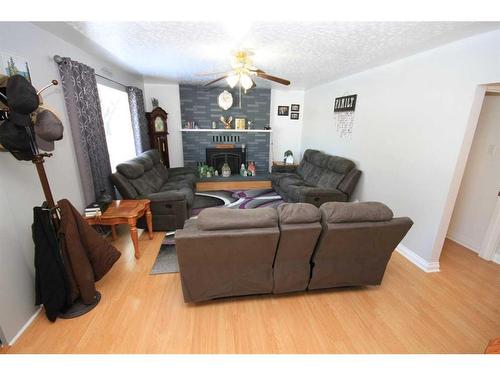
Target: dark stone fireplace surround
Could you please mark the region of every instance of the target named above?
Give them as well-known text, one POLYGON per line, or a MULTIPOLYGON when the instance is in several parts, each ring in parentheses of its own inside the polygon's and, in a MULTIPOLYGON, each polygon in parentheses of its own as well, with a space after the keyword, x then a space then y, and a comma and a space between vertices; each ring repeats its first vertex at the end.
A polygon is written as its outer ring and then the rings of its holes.
MULTIPOLYGON (((270 132, 242 132, 220 131, 183 131, 182 134, 184 161, 184 166, 189 166, 196 167, 198 162, 207 163, 211 161, 207 158, 207 149, 215 149, 221 153, 233 152, 239 149, 245 149, 245 154, 246 160, 239 162, 235 171, 231 165, 232 174, 239 174, 240 164, 252 161, 255 162, 257 173, 269 173, 269 167, 270 137, 270 132), (234 145, 234 148, 216 148, 216 146, 221 144, 234 145)), ((222 165, 214 165, 220 171, 222 165)))
POLYGON ((206 164, 213 167, 218 171, 219 175, 222 175, 222 166, 227 162, 233 174, 237 174, 240 169, 242 163, 246 165, 246 148, 238 147, 239 148, 206 148, 206 164))

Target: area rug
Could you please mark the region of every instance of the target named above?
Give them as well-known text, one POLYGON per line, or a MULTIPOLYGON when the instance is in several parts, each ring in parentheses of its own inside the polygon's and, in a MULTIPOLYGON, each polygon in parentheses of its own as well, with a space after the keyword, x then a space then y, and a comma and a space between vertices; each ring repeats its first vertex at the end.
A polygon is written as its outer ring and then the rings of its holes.
POLYGON ((162 274, 169 273, 178 273, 179 269, 176 251, 175 247, 175 243, 173 234, 166 236, 161 246, 160 250, 150 273, 150 275, 162 274))
POLYGON ((238 209, 243 209, 265 207, 276 207, 283 202, 281 196, 271 189, 253 189, 251 190, 227 190, 200 192, 196 194, 192 211, 192 216, 198 215, 204 208, 213 207, 222 207, 238 209))
MULTIPOLYGON (((237 190, 233 191, 227 190, 203 192, 196 194, 191 215, 196 216, 204 209, 210 207, 223 207, 237 209, 243 209, 265 207, 276 207, 283 202, 282 197, 271 189, 255 189, 251 190, 237 190)), ((162 243, 161 247, 150 274, 152 275, 179 272, 173 232, 169 232, 162 243)))

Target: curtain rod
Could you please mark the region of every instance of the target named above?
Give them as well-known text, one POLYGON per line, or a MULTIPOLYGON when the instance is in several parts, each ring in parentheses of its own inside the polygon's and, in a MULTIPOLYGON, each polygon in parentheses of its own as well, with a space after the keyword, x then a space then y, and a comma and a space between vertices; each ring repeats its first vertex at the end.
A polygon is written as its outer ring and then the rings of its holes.
POLYGON ((101 78, 105 79, 122 86, 126 88, 129 86, 127 85, 125 85, 121 83, 107 77, 101 75, 97 73, 94 73, 96 77, 97 76, 101 78))
MULTIPOLYGON (((128 86, 109 78, 94 72, 94 75, 104 79, 108 80, 126 88, 128 87, 128 86)), ((59 64, 63 62, 63 58, 62 57, 58 55, 54 55, 53 58, 55 62, 59 64)))

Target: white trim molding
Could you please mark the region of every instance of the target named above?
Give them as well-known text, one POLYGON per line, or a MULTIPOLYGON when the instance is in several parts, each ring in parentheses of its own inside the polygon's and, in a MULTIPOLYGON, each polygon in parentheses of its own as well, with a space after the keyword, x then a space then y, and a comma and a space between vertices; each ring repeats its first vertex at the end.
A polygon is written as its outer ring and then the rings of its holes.
POLYGON ((487 229, 483 239, 479 253, 480 257, 487 260, 494 260, 500 243, 500 192, 499 192, 496 203, 494 211, 491 218, 487 229))
POLYGON ((9 346, 15 345, 14 344, 24 332, 32 323, 36 318, 39 314, 41 312, 42 308, 40 307, 24 325, 18 332, 8 343, 9 346))
POLYGON ((400 243, 395 250, 408 260, 418 267, 424 271, 428 273, 435 272, 440 272, 440 267, 439 262, 430 262, 424 259, 413 251, 400 243))
POLYGON ((493 258, 492 261, 498 264, 500 264, 500 252, 497 252, 493 258))

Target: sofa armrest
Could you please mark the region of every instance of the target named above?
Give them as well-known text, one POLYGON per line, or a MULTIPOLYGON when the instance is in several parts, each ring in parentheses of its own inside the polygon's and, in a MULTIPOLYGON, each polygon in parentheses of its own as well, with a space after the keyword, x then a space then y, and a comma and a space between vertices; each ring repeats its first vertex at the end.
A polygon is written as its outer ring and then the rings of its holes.
POLYGON ((271 171, 271 173, 296 173, 297 169, 297 166, 289 165, 291 166, 281 165, 273 165, 271 171))
POLYGON ((177 201, 186 200, 186 196, 182 191, 172 190, 170 191, 163 191, 155 193, 152 193, 144 196, 138 197, 138 199, 143 198, 149 199, 152 202, 177 201))
POLYGON ((177 167, 173 168, 168 168, 168 172, 169 176, 176 176, 184 174, 195 174, 196 176, 196 168, 192 167, 177 167))
POLYGON ((344 178, 339 185, 338 188, 340 190, 347 194, 349 196, 351 196, 359 180, 361 175, 361 171, 355 168, 353 168, 344 178))

